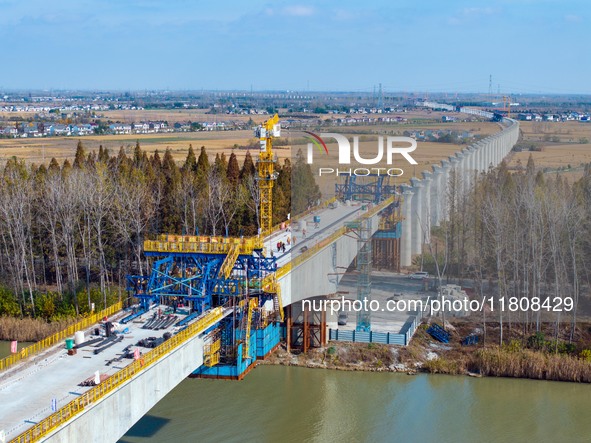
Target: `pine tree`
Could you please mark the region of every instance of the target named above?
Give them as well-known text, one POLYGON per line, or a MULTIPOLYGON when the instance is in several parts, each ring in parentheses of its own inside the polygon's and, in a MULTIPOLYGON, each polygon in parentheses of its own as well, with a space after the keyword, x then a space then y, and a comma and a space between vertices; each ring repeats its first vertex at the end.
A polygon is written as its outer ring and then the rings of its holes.
POLYGON ((73 167, 76 169, 80 169, 84 168, 85 163, 86 155, 84 148, 81 141, 78 141, 73 167))
POLYGON ((60 171, 61 170, 60 166, 55 157, 53 157, 50 162, 49 164, 48 171, 51 173, 55 173, 60 171))
POLYGON ((141 168, 142 156, 142 151, 140 146, 139 139, 136 143, 134 150, 133 159, 133 163, 135 168, 141 168))
POLYGON ((293 167, 291 186, 293 216, 306 210, 307 208, 316 204, 321 195, 319 188, 315 181, 310 165, 305 160, 301 148, 296 155, 296 161, 293 167))
POLYGON ((72 166, 68 159, 66 159, 63 164, 62 167, 62 173, 63 175, 67 175, 72 169, 72 166))
POLYGON ((156 149, 151 159, 152 168, 156 171, 160 171, 162 167, 162 162, 159 153, 158 149, 156 149))
POLYGON ((240 178, 241 182, 245 182, 244 181, 247 176, 252 176, 256 174, 256 170, 250 151, 247 151, 244 161, 242 169, 240 173, 240 178))
POLYGON ((207 153, 206 154, 205 146, 202 146, 201 149, 200 154, 197 161, 197 171, 198 175, 206 176, 210 166, 207 153))
POLYGON ((240 178, 240 169, 238 164, 237 157, 234 152, 232 152, 229 159, 228 163, 228 167, 226 173, 228 179, 233 186, 236 187, 240 178))
POLYGON ((107 148, 103 148, 102 144, 99 146, 98 161, 105 164, 109 163, 109 156, 110 158, 109 149, 107 148))
POLYGON ((93 151, 89 153, 86 159, 86 166, 91 169, 94 169, 96 165, 96 161, 97 155, 95 151, 93 151))
POLYGON ((197 161, 192 145, 190 143, 188 153, 186 158, 185 163, 183 166, 183 170, 186 171, 194 172, 197 168, 197 161))

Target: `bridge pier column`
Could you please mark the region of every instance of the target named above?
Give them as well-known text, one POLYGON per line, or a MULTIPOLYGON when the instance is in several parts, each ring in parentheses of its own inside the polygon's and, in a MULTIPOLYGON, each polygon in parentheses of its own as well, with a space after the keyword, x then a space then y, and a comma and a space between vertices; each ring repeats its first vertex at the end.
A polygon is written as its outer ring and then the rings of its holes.
POLYGON ((499 138, 495 136, 494 140, 495 156, 495 164, 498 165, 499 165, 502 159, 502 155, 500 147, 500 142, 499 138))
POLYGON ((466 149, 468 153, 468 175, 467 173, 468 183, 469 187, 472 188, 474 184, 475 172, 476 167, 475 165, 476 151, 474 147, 470 146, 466 149))
POLYGON ((440 221, 448 219, 448 194, 450 175, 451 167, 451 163, 447 160, 441 160, 442 170, 440 194, 439 217, 440 221))
POLYGON ((413 255, 419 254, 422 252, 423 234, 422 226, 423 222, 422 217, 424 188, 420 179, 412 177, 411 182, 415 196, 413 199, 413 208, 412 212, 413 220, 412 237, 411 250, 413 255))
POLYGON ((401 266, 406 267, 412 265, 412 245, 411 247, 412 239, 412 226, 413 222, 412 215, 412 198, 414 194, 408 185, 402 185, 403 193, 403 215, 401 242, 401 254, 400 258, 401 266))
POLYGON ((464 160, 465 158, 463 152, 459 152, 454 155, 457 160, 455 167, 456 171, 456 189, 457 195, 462 195, 464 190, 465 185, 464 168, 464 160))
POLYGON ((448 190, 447 205, 447 219, 449 219, 449 213, 450 207, 457 199, 461 189, 461 183, 460 185, 461 178, 459 164, 460 159, 456 156, 450 156, 449 159, 450 165, 448 190))
POLYGON ((443 174, 443 167, 436 165, 432 165, 433 175, 433 179, 431 197, 431 224, 434 226, 440 226, 440 221, 442 185, 441 183, 443 174))
POLYGON ((425 244, 430 244, 431 214, 431 196, 432 174, 427 171, 423 171, 422 174, 423 178, 424 190, 424 198, 422 216, 422 220, 423 226, 425 233, 425 244))
POLYGON ((480 142, 477 143, 478 153, 478 168, 479 172, 486 172, 487 168, 486 167, 486 149, 484 144, 480 142))
POLYGON ((309 314, 310 314, 308 309, 304 308, 302 313, 303 315, 303 336, 302 353, 306 353, 310 346, 310 335, 309 314))
POLYGON ((291 343, 292 315, 292 306, 290 305, 286 307, 285 306, 286 330, 286 348, 287 352, 291 352, 291 343))

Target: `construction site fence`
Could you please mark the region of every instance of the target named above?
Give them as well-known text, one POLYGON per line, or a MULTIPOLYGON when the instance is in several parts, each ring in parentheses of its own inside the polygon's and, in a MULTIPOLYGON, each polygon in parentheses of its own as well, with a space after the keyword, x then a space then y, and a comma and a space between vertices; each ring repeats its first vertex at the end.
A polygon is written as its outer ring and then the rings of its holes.
POLYGON ((411 315, 399 332, 395 333, 389 332, 367 331, 344 330, 336 329, 329 329, 329 340, 351 342, 374 343, 407 346, 421 322, 421 312, 411 315))
POLYGON ((188 327, 171 338, 131 363, 69 403, 54 413, 15 438, 10 443, 28 443, 38 441, 95 403, 144 370, 164 357, 171 351, 218 322, 223 318, 223 308, 219 307, 213 309, 188 327))
POLYGON ((18 362, 38 353, 62 341, 71 336, 76 332, 87 328, 95 324, 102 319, 110 316, 122 309, 122 302, 119 302, 103 310, 93 314, 70 326, 65 329, 22 349, 18 352, 0 360, 0 371, 4 370, 12 366, 18 362))

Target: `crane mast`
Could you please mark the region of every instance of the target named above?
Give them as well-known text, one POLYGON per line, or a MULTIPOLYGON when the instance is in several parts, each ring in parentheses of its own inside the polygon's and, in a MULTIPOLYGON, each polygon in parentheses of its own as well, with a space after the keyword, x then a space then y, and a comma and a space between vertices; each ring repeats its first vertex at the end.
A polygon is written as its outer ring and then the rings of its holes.
POLYGON ((272 191, 274 182, 277 177, 274 167, 276 160, 272 148, 272 139, 280 136, 280 131, 279 118, 276 113, 273 117, 267 120, 255 129, 255 136, 259 138, 260 142, 260 151, 257 163, 258 175, 258 183, 260 194, 260 235, 268 235, 271 231, 273 225, 272 220, 272 191))

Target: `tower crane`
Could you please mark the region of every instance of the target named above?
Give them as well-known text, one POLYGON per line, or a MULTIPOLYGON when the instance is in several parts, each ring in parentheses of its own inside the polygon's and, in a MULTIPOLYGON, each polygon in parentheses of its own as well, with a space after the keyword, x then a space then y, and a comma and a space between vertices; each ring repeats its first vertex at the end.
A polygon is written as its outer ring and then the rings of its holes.
POLYGON ((259 158, 257 162, 258 176, 258 184, 260 192, 260 235, 267 235, 271 232, 272 226, 272 190, 274 182, 277 178, 277 174, 274 169, 276 159, 272 149, 272 139, 280 136, 280 129, 279 118, 276 113, 273 117, 267 120, 255 129, 255 136, 259 138, 260 142, 260 149, 259 158))
POLYGON ((508 118, 511 118, 511 108, 512 98, 509 96, 503 96, 503 105, 507 112, 507 114, 508 118))

